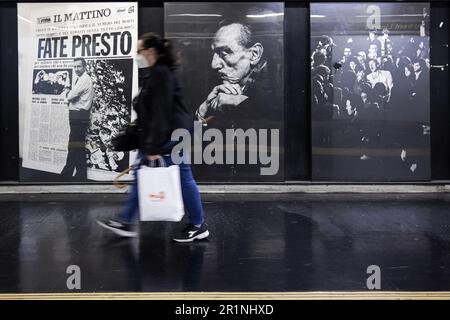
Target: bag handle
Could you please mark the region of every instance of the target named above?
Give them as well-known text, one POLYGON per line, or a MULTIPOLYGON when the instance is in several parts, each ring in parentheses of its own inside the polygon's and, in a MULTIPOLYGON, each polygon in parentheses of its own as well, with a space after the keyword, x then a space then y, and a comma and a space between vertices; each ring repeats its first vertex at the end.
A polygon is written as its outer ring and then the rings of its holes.
POLYGON ((158 160, 151 160, 145 159, 147 163, 147 166, 152 167, 158 167, 154 164, 158 163, 159 165, 159 167, 167 167, 167 165, 163 157, 162 156, 158 156, 158 160))
POLYGON ((123 171, 118 175, 114 178, 113 183, 113 184, 116 188, 121 189, 125 188, 129 185, 124 183, 119 182, 119 179, 123 176, 127 174, 132 170, 135 168, 132 166, 130 166, 130 167, 123 171))

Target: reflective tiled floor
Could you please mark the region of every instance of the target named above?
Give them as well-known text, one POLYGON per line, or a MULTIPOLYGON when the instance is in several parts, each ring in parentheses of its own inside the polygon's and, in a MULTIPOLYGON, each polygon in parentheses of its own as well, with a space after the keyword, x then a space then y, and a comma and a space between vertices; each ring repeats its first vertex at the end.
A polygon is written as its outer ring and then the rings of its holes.
POLYGON ((178 291, 319 291, 366 290, 367 266, 378 265, 381 269, 381 290, 432 291, 450 290, 450 195, 438 194, 416 195, 307 195, 303 194, 203 195, 204 204, 211 233, 210 240, 188 244, 171 243, 171 234, 182 225, 170 223, 140 223, 140 237, 133 239, 120 239, 95 224, 95 217, 114 214, 120 210, 125 195, 0 195, 0 292, 68 292, 66 267, 77 264, 81 269, 81 292, 178 291))

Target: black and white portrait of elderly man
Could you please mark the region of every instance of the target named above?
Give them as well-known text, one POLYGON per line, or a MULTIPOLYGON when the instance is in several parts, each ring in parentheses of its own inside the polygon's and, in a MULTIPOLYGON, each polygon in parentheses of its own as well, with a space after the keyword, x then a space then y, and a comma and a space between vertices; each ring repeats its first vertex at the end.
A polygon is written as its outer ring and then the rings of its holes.
MULTIPOLYGON (((195 174, 206 181, 251 181, 260 179, 261 168, 270 166, 259 161, 259 155, 267 146, 272 159, 283 159, 279 146, 283 145, 284 113, 284 5, 280 3, 209 3, 166 3, 165 8, 165 32, 174 42, 180 62, 179 74, 187 104, 203 126, 196 125, 199 141, 204 155, 211 151, 217 161, 209 163, 194 163, 195 174), (238 162, 238 150, 245 151, 239 155, 238 162), (234 158, 229 156, 235 154, 234 158)), ((283 174, 283 167, 278 165, 273 175, 267 175, 263 178, 279 181, 283 174)), ((275 167, 275 160, 271 164, 275 167)))
POLYGON ((267 69, 267 63, 263 44, 255 39, 251 26, 241 22, 230 21, 221 23, 213 38, 211 45, 212 55, 211 66, 220 82, 215 84, 206 98, 196 111, 197 118, 202 121, 213 118, 218 125, 224 127, 252 127, 252 123, 256 125, 255 121, 266 113, 267 109, 271 109, 274 105, 267 105, 271 102, 267 98, 267 94, 270 94, 270 90, 265 90, 262 79, 264 73, 267 69))

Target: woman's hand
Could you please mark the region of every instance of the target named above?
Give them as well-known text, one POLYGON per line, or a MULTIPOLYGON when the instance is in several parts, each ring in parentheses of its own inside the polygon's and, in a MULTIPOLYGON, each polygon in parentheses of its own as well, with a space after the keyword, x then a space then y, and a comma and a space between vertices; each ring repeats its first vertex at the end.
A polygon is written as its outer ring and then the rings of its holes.
POLYGON ((158 155, 147 155, 147 159, 151 161, 154 161, 159 159, 161 157, 158 155))

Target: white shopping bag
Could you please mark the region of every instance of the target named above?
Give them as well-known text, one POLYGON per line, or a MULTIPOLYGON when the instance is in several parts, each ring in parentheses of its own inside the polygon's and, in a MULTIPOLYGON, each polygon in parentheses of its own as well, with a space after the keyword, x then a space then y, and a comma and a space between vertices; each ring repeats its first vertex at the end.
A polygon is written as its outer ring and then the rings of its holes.
POLYGON ((181 187, 179 166, 173 165, 168 167, 155 167, 141 166, 137 171, 138 179, 139 209, 141 221, 169 221, 178 222, 184 217, 184 207, 181 187))

